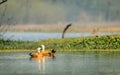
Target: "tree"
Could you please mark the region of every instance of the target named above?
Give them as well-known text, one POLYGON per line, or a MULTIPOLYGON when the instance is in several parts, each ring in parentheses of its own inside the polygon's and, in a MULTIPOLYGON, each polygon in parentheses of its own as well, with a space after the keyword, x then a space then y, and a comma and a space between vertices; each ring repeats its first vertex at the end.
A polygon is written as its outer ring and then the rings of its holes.
MULTIPOLYGON (((9 18, 7 19, 7 23, 6 24, 8 25, 4 25, 3 22, 5 15, 6 15, 7 5, 6 4, 2 13, 1 15, 0 13, 0 38, 4 38, 3 35, 5 35, 9 28, 10 28, 10 24, 11 18, 9 18)), ((6 0, 2 0, 2 2, 0 2, 0 5, 8 1, 6 0)))
POLYGON ((2 0, 2 2, 0 2, 0 5, 8 1, 6 0, 2 0))

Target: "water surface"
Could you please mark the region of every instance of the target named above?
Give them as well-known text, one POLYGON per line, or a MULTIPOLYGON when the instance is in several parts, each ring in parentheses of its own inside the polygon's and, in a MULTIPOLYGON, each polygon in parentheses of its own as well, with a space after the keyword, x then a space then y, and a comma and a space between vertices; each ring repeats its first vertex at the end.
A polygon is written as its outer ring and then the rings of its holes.
POLYGON ((69 53, 56 53, 55 57, 53 60, 51 57, 38 60, 36 59, 30 59, 29 54, 28 52, 10 52, 6 53, 2 52, 1 54, 0 52, 0 75, 120 75, 120 55, 115 53, 111 53, 107 52, 103 53, 87 53, 83 52, 69 53))
MULTIPOLYGON (((36 41, 40 40, 53 39, 55 38, 60 39, 62 37, 62 33, 52 32, 54 33, 40 32, 6 32, 3 36, 4 39, 17 40, 30 41, 36 41)), ((91 36, 95 36, 93 35, 92 34, 88 32, 81 33, 77 33, 73 32, 75 33, 67 33, 65 34, 65 38, 69 38, 73 37, 71 38, 76 37, 82 37, 91 36)), ((120 34, 120 32, 112 32, 114 33, 108 32, 104 32, 100 34, 101 36, 103 35, 107 35, 110 34, 108 35, 113 34, 120 34)), ((2 34, 1 32, 0 34, 2 34)))

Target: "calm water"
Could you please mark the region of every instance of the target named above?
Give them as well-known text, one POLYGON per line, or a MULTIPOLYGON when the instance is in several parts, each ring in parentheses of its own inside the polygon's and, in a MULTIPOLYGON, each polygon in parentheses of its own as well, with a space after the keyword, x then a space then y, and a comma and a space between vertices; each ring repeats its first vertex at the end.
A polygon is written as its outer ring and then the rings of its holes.
MULTIPOLYGON (((62 34, 63 33, 52 33, 38 32, 8 32, 4 34, 3 38, 5 39, 18 40, 31 41, 45 40, 48 39, 59 38, 57 39, 61 38, 62 34)), ((86 32, 87 33, 67 33, 65 34, 65 38, 74 37, 81 37, 90 36, 94 36, 90 33, 86 32)), ((120 34, 120 32, 116 32, 112 33, 102 33, 99 35, 113 34, 120 34)))
POLYGON ((28 55, 28 52, 20 53, 22 52, 18 53, 14 52, 9 52, 11 53, 0 53, 0 75, 120 75, 120 55, 115 53, 82 53, 84 52, 77 53, 79 52, 73 53, 56 53, 56 57, 55 59, 49 58, 45 58, 41 60, 31 59, 31 61, 28 55))

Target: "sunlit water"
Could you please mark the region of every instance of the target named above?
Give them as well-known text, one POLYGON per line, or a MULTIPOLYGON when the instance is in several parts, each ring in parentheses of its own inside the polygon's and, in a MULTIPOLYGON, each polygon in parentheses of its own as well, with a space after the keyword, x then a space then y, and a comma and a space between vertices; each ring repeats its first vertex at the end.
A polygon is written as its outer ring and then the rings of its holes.
MULTIPOLYGON (((57 38, 58 39, 62 37, 62 33, 57 33, 53 32, 55 33, 40 32, 6 32, 3 36, 4 39, 17 40, 31 41, 34 41, 43 40, 57 38)), ((78 37, 95 36, 93 35, 92 34, 88 32, 83 32, 85 33, 67 33, 65 34, 65 38, 78 37)), ((104 33, 106 32, 104 32, 99 35, 102 35, 115 34, 120 34, 120 32, 111 32, 113 33, 109 32, 104 33)), ((2 33, 0 33, 0 34, 4 34, 2 33)))
POLYGON ((82 52, 70 53, 56 53, 55 57, 53 60, 51 57, 42 59, 42 60, 37 61, 39 60, 31 59, 30 61, 29 52, 23 52, 25 53, 19 52, 20 53, 13 52, 9 52, 7 53, 0 53, 0 75, 120 75, 120 56, 119 54, 106 52, 107 53, 86 53, 82 52))

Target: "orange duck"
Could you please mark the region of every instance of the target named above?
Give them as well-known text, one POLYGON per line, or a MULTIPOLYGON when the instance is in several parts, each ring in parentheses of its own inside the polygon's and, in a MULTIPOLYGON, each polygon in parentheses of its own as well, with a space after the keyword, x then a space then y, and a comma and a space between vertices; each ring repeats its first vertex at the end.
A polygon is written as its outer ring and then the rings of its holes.
POLYGON ((43 45, 41 45, 42 49, 42 53, 41 50, 41 48, 39 46, 37 49, 38 52, 36 53, 29 53, 30 56, 34 58, 42 58, 43 56, 47 56, 54 57, 54 55, 56 51, 53 49, 49 51, 45 51, 45 46, 43 45))

